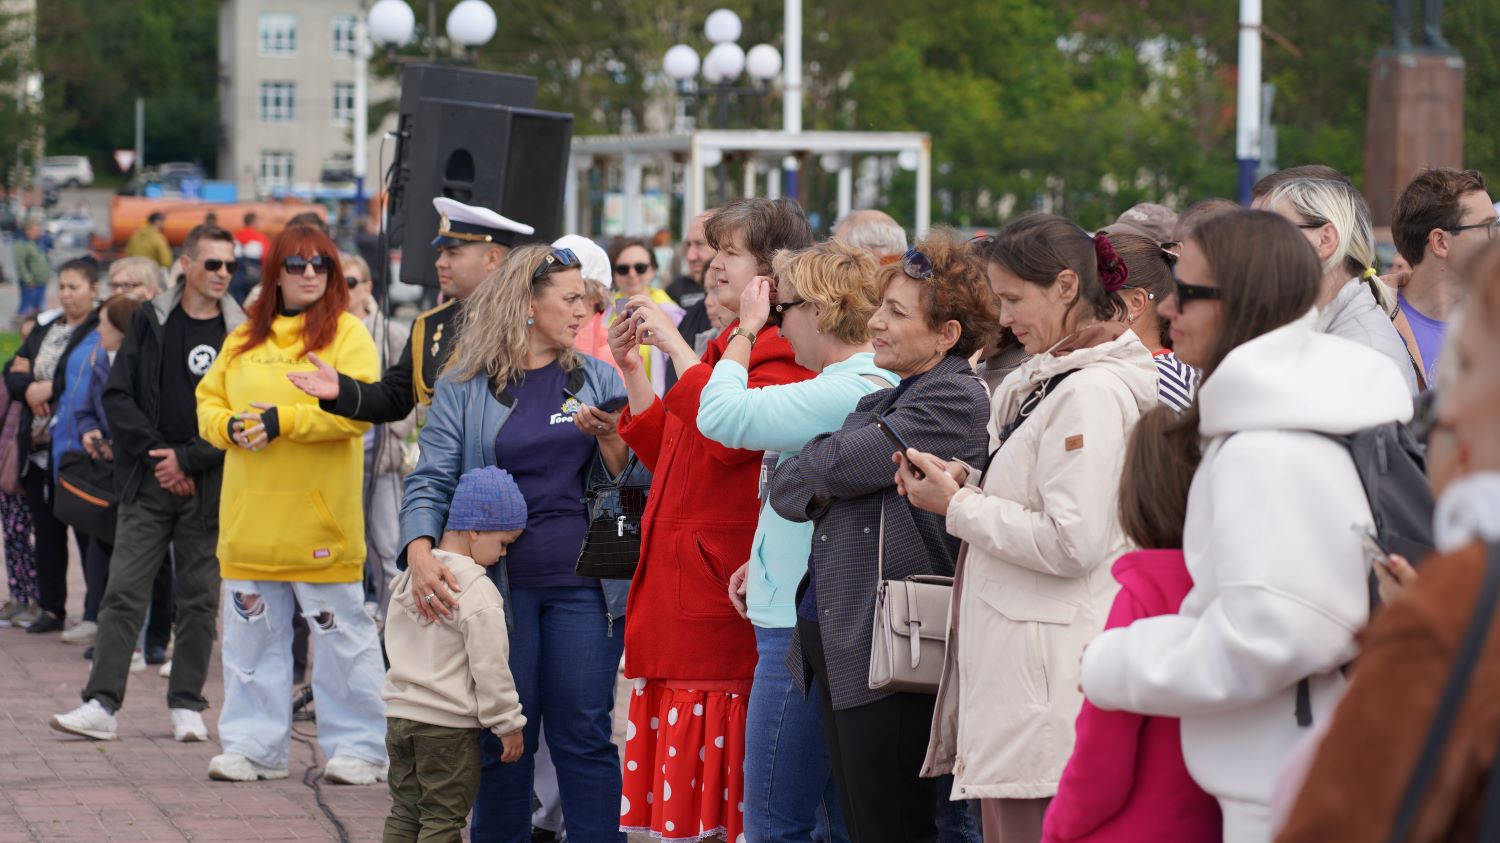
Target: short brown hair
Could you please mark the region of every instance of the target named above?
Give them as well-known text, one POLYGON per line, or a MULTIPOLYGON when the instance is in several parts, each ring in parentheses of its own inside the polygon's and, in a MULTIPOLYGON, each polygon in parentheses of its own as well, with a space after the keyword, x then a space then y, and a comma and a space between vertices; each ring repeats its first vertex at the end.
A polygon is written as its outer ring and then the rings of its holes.
POLYGON ((1486 179, 1481 172, 1473 169, 1460 171, 1450 168, 1434 168, 1420 173, 1403 189, 1394 207, 1391 226, 1392 238, 1399 254, 1414 268, 1423 260, 1429 235, 1434 229, 1451 229, 1460 225, 1462 216, 1461 198, 1468 193, 1487 191, 1486 179))
POLYGON ((1195 471, 1201 459, 1201 443, 1196 413, 1184 418, 1165 406, 1158 406, 1144 413, 1134 426, 1128 441, 1119 488, 1118 510, 1121 526, 1126 536, 1137 547, 1151 549, 1173 549, 1182 547, 1188 494, 1195 471))
POLYGON ((1107 291, 1100 280, 1098 259, 1093 238, 1074 222, 1053 214, 1033 213, 1022 217, 1004 226, 997 235, 985 243, 980 251, 987 262, 996 264, 1025 281, 1049 289, 1064 270, 1072 270, 1079 279, 1078 296, 1068 310, 1070 315, 1081 303, 1092 318, 1102 321, 1112 319, 1125 310, 1118 292, 1107 291))
POLYGON ((1252 198, 1259 199, 1269 195, 1284 183, 1298 179, 1310 179, 1338 181, 1353 185, 1348 176, 1330 166, 1318 164, 1307 164, 1288 168, 1269 174, 1255 183, 1252 188, 1252 198))
POLYGON ((137 310, 142 306, 142 302, 128 295, 122 294, 116 294, 107 299, 101 306, 101 316, 122 334, 127 332, 130 323, 137 310))
POLYGON ((1173 234, 1173 239, 1179 242, 1189 238, 1196 227, 1204 220, 1219 214, 1243 210, 1242 206, 1231 200, 1219 197, 1212 197, 1200 201, 1191 206, 1179 216, 1173 234))
POLYGON ((657 258, 654 250, 645 240, 638 238, 613 238, 606 248, 607 259, 611 265, 611 273, 613 270, 613 266, 623 252, 630 247, 637 247, 643 249, 648 255, 649 263, 653 270, 659 268, 657 258))
POLYGON ((781 249, 800 249, 811 245, 814 239, 811 228, 801 206, 789 199, 746 198, 731 202, 716 210, 705 224, 705 236, 710 246, 719 252, 730 243, 735 232, 742 232, 749 252, 756 258, 762 274, 769 273, 774 254, 781 249))
MULTIPOLYGON (((1144 290, 1151 294, 1154 301, 1161 302, 1174 292, 1171 267, 1168 263, 1168 254, 1160 245, 1146 236, 1124 232, 1120 232, 1109 236, 1109 240, 1128 269, 1128 278, 1124 289, 1134 288, 1144 290)), ((1168 321, 1157 312, 1155 318, 1160 322, 1160 339, 1167 348, 1172 347, 1168 321)))
POLYGON ((871 253, 864 248, 836 240, 830 240, 799 251, 784 250, 774 255, 773 268, 777 283, 777 298, 782 301, 801 299, 822 307, 816 322, 820 330, 849 345, 860 345, 870 340, 868 321, 879 305, 880 293, 876 280, 879 264, 871 253))
POLYGON ((206 224, 201 224, 191 229, 183 245, 183 252, 191 256, 197 256, 197 247, 204 241, 212 241, 223 242, 232 246, 236 243, 232 234, 225 229, 216 225, 206 224))
POLYGON ((949 354, 967 358, 988 343, 997 331, 999 318, 993 294, 989 288, 983 259, 951 230, 934 230, 912 247, 925 255, 932 265, 932 275, 926 279, 912 278, 899 262, 882 267, 877 277, 882 298, 892 279, 905 277, 919 287, 921 304, 928 327, 936 331, 948 321, 957 321, 961 332, 957 343, 950 349, 949 354))
POLYGON ((1201 247, 1217 287, 1223 312, 1221 333, 1203 369, 1205 379, 1239 345, 1298 319, 1313 307, 1321 284, 1322 268, 1315 249, 1292 223, 1272 212, 1242 210, 1211 217, 1198 225, 1190 239, 1201 247))

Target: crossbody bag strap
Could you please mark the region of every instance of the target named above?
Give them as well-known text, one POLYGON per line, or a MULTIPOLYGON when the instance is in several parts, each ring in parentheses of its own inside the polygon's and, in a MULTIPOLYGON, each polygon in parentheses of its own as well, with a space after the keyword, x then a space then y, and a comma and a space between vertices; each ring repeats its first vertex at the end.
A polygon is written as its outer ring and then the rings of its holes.
POLYGON ((880 502, 881 511, 878 538, 877 571, 877 590, 884 580, 883 569, 885 538, 885 519, 884 498, 882 494, 880 502))
MULTIPOLYGON (((1392 843, 1402 843, 1409 835, 1424 801, 1425 794, 1434 777, 1467 692, 1474 667, 1483 650, 1494 615, 1496 599, 1500 597, 1500 543, 1488 546, 1484 576, 1474 610, 1456 655, 1425 743, 1410 777, 1388 840, 1392 843)), ((1496 777, 1492 773, 1484 815, 1485 820, 1495 820, 1496 777)))

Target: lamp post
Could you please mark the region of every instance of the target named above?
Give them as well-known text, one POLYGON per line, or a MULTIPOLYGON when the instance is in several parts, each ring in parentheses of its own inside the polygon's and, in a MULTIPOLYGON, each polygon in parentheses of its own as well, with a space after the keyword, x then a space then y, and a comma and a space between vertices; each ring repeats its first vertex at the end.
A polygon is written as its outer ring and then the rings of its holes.
MULTIPOLYGON (((698 96, 695 77, 700 76, 712 86, 718 98, 715 125, 719 129, 727 129, 729 121, 729 101, 732 96, 744 94, 763 95, 769 90, 769 83, 782 71, 781 53, 772 45, 763 43, 754 46, 747 52, 737 43, 742 33, 742 21, 732 10, 719 9, 709 14, 705 22, 704 33, 712 47, 701 60, 696 50, 688 44, 676 44, 668 50, 663 59, 663 71, 677 84, 680 97, 677 130, 682 131, 692 127, 685 102, 698 96), (736 86, 734 81, 746 73, 754 83, 750 86, 736 86)), ((720 202, 727 200, 726 166, 721 159, 718 165, 720 202)))

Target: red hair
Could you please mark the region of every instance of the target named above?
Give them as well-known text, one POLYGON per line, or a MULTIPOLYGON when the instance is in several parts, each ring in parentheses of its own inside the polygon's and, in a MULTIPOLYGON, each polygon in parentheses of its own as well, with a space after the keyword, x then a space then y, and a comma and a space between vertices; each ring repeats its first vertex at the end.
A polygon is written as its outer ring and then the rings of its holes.
POLYGON ((279 283, 283 272, 283 261, 290 256, 311 257, 319 254, 331 260, 324 295, 305 310, 302 337, 304 352, 321 350, 331 344, 336 335, 339 318, 345 312, 348 300, 348 288, 340 263, 338 249, 324 232, 311 226, 298 225, 286 228, 273 241, 264 259, 258 298, 247 311, 249 328, 245 341, 235 352, 240 353, 259 346, 269 338, 274 320, 282 313, 284 306, 279 283))

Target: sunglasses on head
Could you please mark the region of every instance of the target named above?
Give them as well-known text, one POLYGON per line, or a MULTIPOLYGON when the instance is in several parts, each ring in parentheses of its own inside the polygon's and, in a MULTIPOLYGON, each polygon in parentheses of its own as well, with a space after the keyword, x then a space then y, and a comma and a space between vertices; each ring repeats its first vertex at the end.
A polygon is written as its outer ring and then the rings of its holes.
POLYGON ((287 256, 283 261, 283 270, 287 273, 295 275, 303 275, 310 265, 316 275, 325 275, 329 273, 334 264, 332 258, 322 255, 317 255, 310 258, 297 255, 287 256))
POLYGON ((770 310, 767 321, 772 325, 778 328, 782 326, 786 314, 792 309, 808 302, 805 300, 797 299, 772 304, 770 310))
POLYGON ((625 264, 620 264, 614 265, 613 269, 615 274, 621 276, 626 276, 630 274, 632 270, 638 275, 645 275, 651 268, 650 263, 643 263, 625 264))
POLYGON ((224 260, 211 258, 204 260, 202 264, 205 270, 212 272, 218 272, 222 269, 232 275, 237 271, 238 261, 234 259, 224 260))
POLYGON ((560 248, 551 250, 533 273, 531 279, 534 283, 550 272, 560 267, 562 268, 578 266, 580 262, 577 256, 570 248, 560 248))
POLYGON ((919 280, 926 280, 932 278, 934 270, 930 258, 913 246, 902 257, 901 264, 903 271, 908 277, 919 280))

